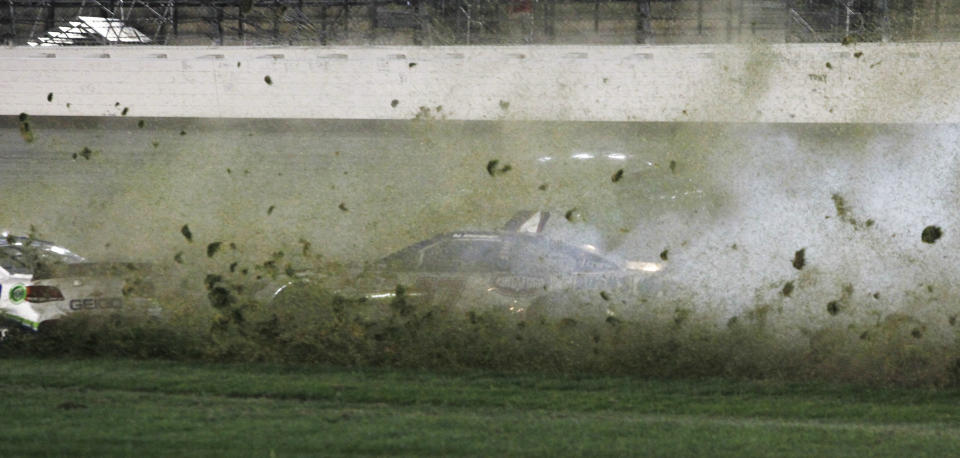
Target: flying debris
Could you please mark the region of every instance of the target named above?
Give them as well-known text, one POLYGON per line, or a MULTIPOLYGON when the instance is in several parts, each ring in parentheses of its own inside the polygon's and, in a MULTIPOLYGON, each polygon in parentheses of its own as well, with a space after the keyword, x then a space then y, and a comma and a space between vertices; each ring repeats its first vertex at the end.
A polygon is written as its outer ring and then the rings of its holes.
POLYGON ((213 257, 219 250, 222 244, 222 242, 217 241, 219 242, 213 242, 207 245, 207 247, 206 252, 208 257, 213 257))

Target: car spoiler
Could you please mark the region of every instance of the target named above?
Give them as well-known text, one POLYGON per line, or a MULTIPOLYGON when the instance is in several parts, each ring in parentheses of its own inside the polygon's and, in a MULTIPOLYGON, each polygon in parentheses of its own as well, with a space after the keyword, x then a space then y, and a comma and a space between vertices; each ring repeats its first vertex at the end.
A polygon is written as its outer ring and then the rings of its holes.
POLYGON ((518 211, 504 226, 503 230, 507 232, 528 233, 538 234, 542 232, 551 213, 545 211, 527 211, 518 211))

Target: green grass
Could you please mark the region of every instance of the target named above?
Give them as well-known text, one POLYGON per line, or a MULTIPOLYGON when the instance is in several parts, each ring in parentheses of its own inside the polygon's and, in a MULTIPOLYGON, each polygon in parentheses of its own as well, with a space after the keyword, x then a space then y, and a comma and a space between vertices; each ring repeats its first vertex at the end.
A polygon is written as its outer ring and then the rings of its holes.
POLYGON ((846 385, 713 379, 676 381, 594 376, 551 376, 470 371, 451 373, 377 369, 352 369, 267 365, 237 365, 97 359, 75 360, 13 358, 0 360, 0 405, 5 429, 0 447, 1 456, 50 455, 94 456, 115 455, 176 455, 267 456, 364 454, 437 455, 729 455, 955 455, 960 453, 960 415, 956 414, 960 393, 955 390, 870 389, 846 385), (67 409, 67 402, 84 407, 67 409))

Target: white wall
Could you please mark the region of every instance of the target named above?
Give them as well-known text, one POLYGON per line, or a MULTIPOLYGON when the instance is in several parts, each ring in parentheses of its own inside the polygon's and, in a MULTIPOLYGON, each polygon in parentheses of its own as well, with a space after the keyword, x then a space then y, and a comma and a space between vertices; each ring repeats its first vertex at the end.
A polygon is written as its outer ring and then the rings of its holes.
POLYGON ((960 59, 960 44, 868 44, 848 46, 825 44, 742 46, 714 45, 677 46, 353 47, 326 48, 150 47, 0 48, 0 115, 117 116, 128 106, 129 116, 358 119, 413 119, 424 105, 432 116, 469 120, 513 119, 534 120, 635 121, 946 123, 960 122, 960 93, 956 73, 960 59))

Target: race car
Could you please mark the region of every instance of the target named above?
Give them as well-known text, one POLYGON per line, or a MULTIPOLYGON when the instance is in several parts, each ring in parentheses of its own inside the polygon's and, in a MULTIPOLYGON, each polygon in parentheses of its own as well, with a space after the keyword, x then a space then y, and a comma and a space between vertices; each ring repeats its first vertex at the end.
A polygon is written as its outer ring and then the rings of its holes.
POLYGON ((407 299, 467 310, 498 308, 520 313, 541 313, 560 316, 591 314, 613 315, 643 293, 649 276, 663 268, 662 263, 623 261, 600 255, 590 246, 579 246, 546 237, 541 233, 547 214, 536 213, 525 218, 515 218, 501 231, 466 231, 445 233, 409 246, 372 263, 358 275, 345 278, 305 278, 286 284, 275 293, 276 301, 292 291, 316 285, 336 295, 366 303, 389 302, 401 294, 407 299))
MULTIPOLYGON (((7 323, 18 323, 29 330, 38 331, 41 325, 74 312, 97 310, 120 310, 128 303, 150 300, 152 285, 144 276, 150 267, 144 264, 122 263, 93 263, 67 249, 49 242, 4 233, 0 238, 0 317, 7 323)), ((0 338, 4 337, 14 329, 0 323, 0 338)))

